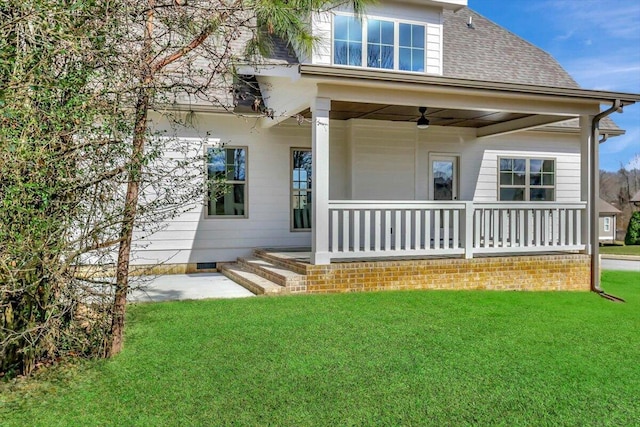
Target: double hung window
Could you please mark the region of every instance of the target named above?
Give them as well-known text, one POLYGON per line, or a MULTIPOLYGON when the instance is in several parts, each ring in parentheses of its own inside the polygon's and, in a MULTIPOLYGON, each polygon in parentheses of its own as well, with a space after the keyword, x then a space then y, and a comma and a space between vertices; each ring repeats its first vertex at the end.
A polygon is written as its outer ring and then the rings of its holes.
POLYGON ((208 198, 207 209, 207 216, 226 216, 245 217, 247 213, 246 199, 247 183, 247 147, 207 147, 207 154, 208 198))
POLYGON ((375 68, 394 69, 394 23, 389 21, 377 20, 372 19, 367 21, 367 67, 375 68))
POLYGON ((334 63, 343 65, 362 66, 362 23, 353 16, 336 15, 334 21, 334 63))
POLYGON ((399 69, 407 71, 425 71, 425 26, 419 25, 400 23, 399 26, 399 69))
POLYGON ((499 200, 504 201, 555 201, 555 161, 551 159, 519 158, 499 158, 499 200))

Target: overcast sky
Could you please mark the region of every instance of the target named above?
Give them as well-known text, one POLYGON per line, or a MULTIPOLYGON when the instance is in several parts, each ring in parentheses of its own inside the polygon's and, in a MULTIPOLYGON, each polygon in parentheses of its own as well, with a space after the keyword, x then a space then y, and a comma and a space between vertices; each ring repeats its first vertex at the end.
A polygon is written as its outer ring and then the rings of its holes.
MULTIPOLYGON (((583 88, 622 92, 640 93, 640 0, 468 0, 468 6, 480 14, 548 52, 555 57, 583 88)), ((613 138, 601 145, 600 168, 608 170, 617 170, 622 166, 640 168, 640 105, 636 104, 625 108, 623 114, 614 113, 611 117, 620 127, 626 130, 626 135, 613 138)))

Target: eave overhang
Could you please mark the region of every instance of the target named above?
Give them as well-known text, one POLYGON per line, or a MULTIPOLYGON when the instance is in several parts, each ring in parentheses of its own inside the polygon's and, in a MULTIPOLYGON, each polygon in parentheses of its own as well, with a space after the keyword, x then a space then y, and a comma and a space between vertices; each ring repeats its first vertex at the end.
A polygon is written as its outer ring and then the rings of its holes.
POLYGON ((315 78, 324 82, 329 82, 339 84, 357 84, 373 83, 421 85, 427 85, 434 87, 465 90, 482 91, 493 93, 514 94, 534 96, 547 96, 607 104, 619 99, 624 107, 640 101, 640 94, 571 88, 553 87, 462 79, 440 76, 405 73, 401 72, 342 67, 300 64, 300 75, 304 78, 315 78))

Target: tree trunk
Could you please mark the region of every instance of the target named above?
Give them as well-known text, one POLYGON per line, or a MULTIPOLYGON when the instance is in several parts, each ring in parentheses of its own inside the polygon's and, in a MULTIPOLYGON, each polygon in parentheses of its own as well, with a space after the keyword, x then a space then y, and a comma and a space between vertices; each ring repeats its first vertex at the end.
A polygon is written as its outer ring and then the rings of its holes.
POLYGON ((128 278, 132 238, 137 208, 147 126, 147 119, 151 88, 143 86, 139 91, 136 106, 132 153, 129 173, 129 177, 124 207, 116 274, 116 283, 114 301, 112 309, 112 321, 110 343, 107 353, 108 358, 117 354, 122 350, 126 302, 128 287, 128 278))

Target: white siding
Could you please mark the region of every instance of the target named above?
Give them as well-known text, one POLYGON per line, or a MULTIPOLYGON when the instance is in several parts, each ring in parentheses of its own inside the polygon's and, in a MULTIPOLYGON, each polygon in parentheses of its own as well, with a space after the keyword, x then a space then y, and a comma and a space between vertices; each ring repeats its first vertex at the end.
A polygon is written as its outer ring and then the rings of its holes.
MULTIPOLYGON (((491 139, 475 140, 475 129, 431 127, 419 132, 414 124, 364 120, 330 121, 330 196, 332 200, 348 199, 365 200, 428 200, 428 159, 430 154, 454 154, 460 156, 460 200, 495 201, 497 197, 497 157, 502 156, 538 156, 556 159, 557 181, 557 201, 578 201, 580 197, 579 135, 526 132, 491 139)), ((179 136, 186 138, 197 138, 207 133, 224 143, 248 147, 248 218, 204 218, 204 193, 199 207, 167 223, 163 230, 139 242, 136 263, 170 262, 183 263, 230 261, 249 254, 254 247, 311 246, 310 232, 291 232, 290 227, 290 162, 291 148, 311 147, 311 130, 308 122, 302 126, 289 122, 266 129, 255 127, 255 120, 227 115, 202 114, 196 115, 197 131, 184 129, 179 136)))
POLYGON ((415 200, 415 126, 389 126, 388 122, 361 121, 351 121, 352 130, 351 134, 352 172, 352 198, 356 200, 415 200))
MULTIPOLYGON (((467 162, 480 162, 481 166, 472 200, 487 202, 497 200, 498 182, 498 157, 525 157, 550 158, 556 160, 556 201, 563 202, 580 201, 580 149, 578 136, 559 134, 545 134, 530 132, 524 132, 519 134, 512 134, 480 141, 468 150, 467 162)), ((471 185, 474 177, 469 177, 467 185, 471 185)), ((467 178, 463 175, 460 179, 464 182, 467 178)), ((462 197, 468 197, 468 193, 463 192, 462 197)))
MULTIPOLYGON (((437 7, 387 1, 381 1, 377 4, 369 6, 366 11, 368 16, 421 24, 426 25, 426 57, 425 61, 426 73, 442 75, 442 63, 443 59, 442 50, 443 42, 442 19, 442 9, 437 7)), ((311 64, 322 65, 332 65, 332 26, 334 11, 324 13, 316 14, 312 17, 312 31, 314 35, 320 38, 321 42, 314 47, 311 59, 311 64)), ((340 8, 335 11, 344 12, 349 12, 348 8, 340 8)), ((308 59, 301 57, 301 62, 308 62, 308 59)))
POLYGON ((248 255, 251 248, 263 246, 302 246, 310 244, 308 232, 290 232, 289 214, 290 180, 290 151, 292 147, 310 147, 310 126, 281 125, 268 129, 257 128, 255 120, 227 115, 197 114, 196 119, 198 131, 186 129, 178 136, 196 138, 208 132, 212 138, 219 138, 222 143, 248 147, 248 192, 247 197, 248 218, 204 218, 204 193, 199 207, 167 223, 166 229, 142 241, 146 246, 136 261, 140 263, 154 262, 164 260, 171 263, 230 261, 241 255, 248 255))
MULTIPOLYGON (((312 64, 321 65, 331 65, 332 61, 332 15, 329 11, 324 13, 317 13, 312 16, 312 32, 314 36, 319 38, 320 42, 313 47, 313 51, 311 61, 312 64)), ((300 61, 304 63, 309 61, 305 58, 300 57, 300 61)))

